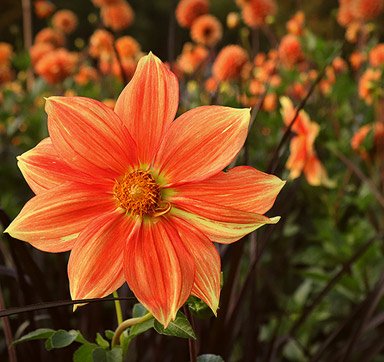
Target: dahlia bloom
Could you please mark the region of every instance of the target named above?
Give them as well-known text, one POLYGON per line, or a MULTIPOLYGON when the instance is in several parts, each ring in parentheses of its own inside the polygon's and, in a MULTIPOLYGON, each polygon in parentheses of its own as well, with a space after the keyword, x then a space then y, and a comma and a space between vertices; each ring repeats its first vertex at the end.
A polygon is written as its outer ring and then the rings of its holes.
POLYGON ((186 28, 190 28, 195 20, 199 17, 203 15, 208 13, 209 9, 209 0, 180 0, 176 8, 175 13, 176 19, 180 26, 186 28))
POLYGON ((223 33, 222 26, 219 20, 215 16, 208 14, 199 17, 194 21, 191 27, 191 37, 195 42, 206 46, 211 47, 217 44, 222 38, 223 33))
POLYGON ((215 106, 198 107, 185 113, 173 121, 178 105, 178 83, 176 77, 151 53, 140 60, 134 77, 119 96, 113 111, 101 102, 81 97, 49 97, 46 102, 49 137, 18 158, 20 170, 36 195, 25 206, 6 231, 15 237, 28 242, 38 249, 49 252, 71 251, 68 267, 71 295, 73 299, 104 297, 117 289, 126 281, 140 302, 166 327, 174 318, 178 310, 191 294, 204 300, 215 313, 218 307, 220 288, 220 257, 212 242, 231 243, 263 225, 276 223, 280 217, 269 218, 262 215, 271 208, 278 193, 285 183, 278 178, 245 166, 236 167, 226 172, 221 171, 239 152, 246 138, 250 116, 249 110, 215 106))
POLYGON ((293 68, 293 67, 304 59, 304 54, 298 37, 291 34, 289 34, 284 36, 281 40, 278 50, 281 61, 285 66, 289 68, 293 68))
POLYGON ((242 16, 245 24, 253 28, 258 28, 265 25, 267 16, 275 14, 277 10, 277 6, 274 0, 250 0, 246 1, 242 7, 242 16))
POLYGON ((219 81, 223 81, 235 79, 240 77, 241 72, 245 65, 249 61, 248 56, 245 50, 241 47, 237 45, 228 45, 221 50, 215 60, 212 67, 212 72, 215 79, 219 81))
POLYGON ((76 28, 78 24, 78 19, 77 17, 72 11, 64 9, 64 10, 57 11, 53 16, 52 19, 52 24, 55 29, 64 33, 69 34, 73 32, 76 28))
POLYGON ((114 31, 118 31, 123 30, 131 26, 134 20, 135 15, 133 10, 131 6, 125 1, 122 0, 119 2, 108 5, 101 6, 101 18, 104 25, 108 27, 114 31))
POLYGON ((56 7, 50 1, 42 0, 36 0, 34 3, 34 8, 36 16, 43 19, 48 17, 55 11, 56 7))
MULTIPOLYGON (((299 177, 303 172, 309 184, 315 186, 322 185, 330 187, 333 187, 333 182, 329 180, 325 169, 318 158, 314 147, 314 143, 319 131, 319 127, 317 123, 311 121, 307 113, 302 109, 291 129, 296 135, 291 139, 290 150, 290 155, 285 166, 290 172, 290 178, 293 179, 299 177)), ((288 126, 292 120, 296 112, 296 111, 291 101, 286 97, 281 97, 280 102, 282 106, 281 112, 284 123, 288 126)))

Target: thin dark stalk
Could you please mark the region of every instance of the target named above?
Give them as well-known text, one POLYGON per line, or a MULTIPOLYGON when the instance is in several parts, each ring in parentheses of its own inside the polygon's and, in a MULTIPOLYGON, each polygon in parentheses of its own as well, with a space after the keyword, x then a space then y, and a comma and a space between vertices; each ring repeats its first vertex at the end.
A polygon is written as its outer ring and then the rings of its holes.
MULTIPOLYGON (((24 48, 29 51, 32 45, 32 25, 31 4, 31 0, 22 0, 23 23, 23 32, 24 44, 24 48)), ((34 80, 33 73, 31 68, 30 67, 27 71, 27 88, 29 91, 32 89, 34 80)))
POLYGON ((384 197, 375 186, 370 179, 368 179, 360 169, 343 155, 336 150, 332 150, 335 155, 362 181, 367 184, 368 187, 379 203, 384 207, 384 197))
POLYGON ((359 322, 352 333, 348 343, 343 357, 340 362, 347 362, 355 347, 356 347, 356 343, 363 332, 364 326, 369 318, 373 313, 382 297, 384 293, 384 270, 383 270, 378 281, 377 282, 375 288, 363 304, 364 306, 364 312, 362 318, 360 318, 359 322))
POLYGON ((173 69, 173 65, 175 58, 175 14, 175 0, 173 0, 170 9, 170 14, 168 32, 168 60, 169 66, 171 67, 171 71, 173 69))
POLYGON ((64 306, 68 306, 78 304, 90 303, 99 302, 111 302, 116 300, 137 301, 136 297, 122 297, 114 298, 95 298, 89 299, 71 300, 67 300, 48 302, 38 303, 22 307, 9 308, 0 312, 0 318, 3 318, 9 316, 26 312, 41 310, 60 307, 64 306))
MULTIPOLYGON (((190 362, 197 362, 197 353, 196 340, 189 338, 188 341, 189 348, 190 362)), ((191 313, 187 304, 185 304, 183 308, 185 314, 193 329, 194 331, 195 329, 194 322, 191 313)))
POLYGON ((353 256, 347 261, 343 264, 342 268, 327 284, 323 289, 316 297, 311 304, 305 307, 304 308, 299 319, 295 323, 290 330, 289 335, 294 335, 298 329, 307 318, 311 314, 314 309, 321 301, 327 294, 337 283, 341 279, 344 274, 348 272, 353 264, 362 257, 372 244, 378 239, 383 237, 382 233, 373 237, 355 252, 353 256))
POLYGON ((114 46, 113 44, 115 54, 116 56, 117 61, 119 65, 122 77, 122 79, 124 86, 128 83, 128 80, 125 72, 123 66, 120 55, 119 54, 116 47, 116 43, 114 41, 114 46))
MULTIPOLYGON (((17 362, 16 351, 12 348, 10 348, 11 345, 13 341, 12 338, 12 333, 8 317, 4 317, 6 318, 3 318, 3 323, 4 327, 3 327, 6 340, 8 348, 9 360, 11 362, 17 362)), ((2 290, 0 285, 0 311, 5 310, 5 308, 2 290)))

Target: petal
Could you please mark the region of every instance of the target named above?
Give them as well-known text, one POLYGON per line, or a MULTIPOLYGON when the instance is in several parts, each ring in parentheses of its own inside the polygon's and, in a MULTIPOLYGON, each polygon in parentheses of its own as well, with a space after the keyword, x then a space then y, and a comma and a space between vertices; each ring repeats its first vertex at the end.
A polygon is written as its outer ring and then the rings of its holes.
POLYGON ((301 135, 292 138, 290 145, 290 155, 288 159, 286 164, 286 168, 291 171, 289 177, 292 179, 299 177, 302 172, 304 168, 307 156, 307 144, 306 137, 301 135))
POLYGON ((309 184, 315 186, 323 185, 327 187, 334 187, 335 183, 329 179, 326 171, 324 167, 321 163, 316 154, 311 154, 307 159, 305 164, 304 173, 309 184))
POLYGON ((106 213, 93 220, 80 234, 71 252, 68 265, 68 274, 72 299, 101 298, 110 294, 121 286, 125 281, 123 269, 124 255, 124 250, 126 243, 134 229, 135 224, 132 219, 127 217, 118 210, 114 212, 106 213))
POLYGON ((229 170, 228 172, 220 172, 206 180, 194 183, 188 183, 174 187, 170 202, 174 202, 181 199, 187 202, 193 203, 193 200, 197 200, 239 210, 255 213, 263 214, 271 208, 278 194, 285 183, 276 176, 267 174, 247 166, 240 166, 229 170))
POLYGON ((61 159, 53 146, 50 138, 48 137, 42 141, 34 148, 17 157, 18 161, 18 165, 25 179, 36 195, 47 190, 55 187, 68 181, 74 181, 86 176, 78 171, 73 169, 61 159))
POLYGON ((173 216, 172 223, 176 226, 181 239, 189 252, 190 252, 194 259, 196 269, 194 285, 192 290, 192 294, 200 298, 211 308, 215 315, 219 304, 219 300, 221 283, 221 264, 220 257, 213 243, 201 232, 190 224, 179 218, 173 216))
POLYGON ((151 220, 144 220, 139 231, 129 240, 125 250, 124 273, 129 286, 139 300, 154 316, 160 323, 167 327, 171 320, 175 319, 178 310, 188 298, 193 287, 195 271, 194 260, 185 247, 177 231, 172 224, 163 218, 155 222, 151 220))
POLYGON ((193 225, 205 234, 212 241, 220 243, 230 243, 238 240, 247 234, 266 224, 274 224, 278 222, 280 217, 269 218, 263 215, 233 209, 218 205, 210 204, 196 200, 192 202, 184 200, 178 200, 173 205, 171 212, 172 214, 181 218, 193 225))
POLYGON ((49 97, 46 102, 46 111, 48 115, 48 127, 53 145, 58 153, 71 167, 79 170, 95 178, 107 178, 112 179, 120 176, 137 164, 137 151, 136 146, 126 127, 117 115, 108 107, 102 103, 89 98, 77 97, 49 97))
POLYGON ((40 194, 29 200, 20 213, 5 231, 16 238, 28 242, 35 247, 43 251, 54 252, 60 252, 69 250, 73 247, 75 240, 81 231, 88 225, 90 221, 104 213, 114 210, 116 206, 111 195, 107 191, 113 187, 86 185, 72 182, 68 182, 40 194))
POLYGON ((196 108, 185 113, 175 120, 166 135, 155 159, 153 169, 162 176, 168 186, 181 183, 203 180, 219 172, 231 162, 244 144, 247 134, 250 115, 249 109, 237 109, 219 106, 205 106, 196 108))
POLYGON ((150 166, 162 139, 175 117, 178 106, 179 90, 178 82, 176 76, 166 68, 159 58, 151 54, 140 59, 135 73, 132 79, 124 89, 116 102, 115 111, 125 123, 138 146, 139 158, 141 163, 150 166))

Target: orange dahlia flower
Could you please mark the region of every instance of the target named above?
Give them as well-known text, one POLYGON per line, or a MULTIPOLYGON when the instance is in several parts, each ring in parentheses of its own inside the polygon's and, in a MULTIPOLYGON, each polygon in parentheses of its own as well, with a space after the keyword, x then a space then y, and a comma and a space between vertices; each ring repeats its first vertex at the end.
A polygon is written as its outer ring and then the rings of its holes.
MULTIPOLYGON (((299 177, 303 172, 308 182, 308 183, 314 186, 322 185, 332 187, 333 183, 328 177, 325 169, 318 158, 314 147, 314 143, 319 131, 319 127, 317 123, 311 121, 307 113, 302 109, 291 129, 296 135, 291 139, 290 148, 290 155, 285 166, 290 172, 290 178, 293 179, 299 177)), ((291 101, 286 97, 281 97, 280 102, 282 106, 281 114, 284 121, 287 126, 291 123, 296 112, 296 111, 291 101)))
POLYGON ((175 11, 176 19, 181 27, 190 28, 195 20, 199 17, 203 15, 208 13, 209 9, 209 0, 181 0, 178 4, 175 11))
POLYGON ((298 37, 291 34, 289 34, 284 36, 281 40, 278 51, 281 61, 286 67, 291 68, 293 67, 304 59, 304 54, 302 50, 300 42, 298 37))
POLYGON ((120 2, 107 5, 101 7, 101 18, 104 25, 108 27, 114 31, 118 31, 123 30, 129 27, 133 23, 134 19, 134 12, 130 5, 125 1, 120 1, 120 2))
POLYGON ((368 68, 361 77, 359 81, 358 87, 359 97, 365 100, 367 105, 371 105, 374 97, 378 92, 382 91, 379 82, 382 76, 382 70, 378 69, 368 68))
POLYGON ((276 4, 274 0, 251 0, 244 2, 242 9, 242 16, 245 24, 252 28, 256 28, 260 27, 265 24, 266 18, 267 16, 276 14, 277 8, 276 4))
POLYGON ((76 29, 78 22, 77 16, 71 11, 69 10, 60 10, 55 13, 52 18, 52 24, 54 28, 64 33, 69 34, 73 32, 76 29))
POLYGON ((218 55, 213 64, 212 71, 214 76, 216 80, 221 81, 229 80, 239 78, 242 70, 245 65, 248 61, 248 56, 245 50, 241 47, 237 45, 228 45, 221 50, 218 55))
POLYGON ((302 11, 298 11, 287 23, 286 25, 288 32, 294 35, 298 35, 299 36, 303 34, 305 19, 305 15, 302 11))
POLYGON ((86 65, 81 65, 78 72, 74 77, 75 82, 80 85, 84 85, 88 83, 93 80, 97 80, 99 77, 96 69, 90 66, 86 65))
POLYGON ((351 4, 351 11, 354 17, 361 20, 366 21, 371 20, 379 16, 382 12, 384 8, 384 0, 353 0, 351 4))
POLYGON ((44 78, 48 83, 53 84, 58 83, 62 81, 69 76, 74 73, 78 61, 78 57, 76 53, 70 52, 63 48, 59 48, 59 49, 51 51, 42 56, 40 60, 36 63, 35 69, 36 73, 44 78))
POLYGON ((220 257, 212 242, 231 243, 263 225, 276 223, 280 218, 268 218, 262 214, 270 209, 284 182, 275 176, 266 174, 246 166, 235 167, 227 172, 222 171, 240 151, 246 138, 250 116, 249 109, 236 109, 220 106, 199 107, 185 113, 173 121, 178 107, 178 83, 176 77, 153 54, 141 58, 135 76, 118 97, 114 111, 101 102, 81 97, 51 97, 46 100, 49 136, 34 148, 19 157, 19 166, 27 181, 36 194, 25 206, 6 231, 13 236, 28 242, 38 249, 49 252, 71 251, 68 267, 71 295, 73 299, 104 297, 117 289, 126 281, 138 300, 166 327, 191 294, 204 300, 215 313, 218 307, 220 288, 220 257))
POLYGON ((120 57, 124 57, 128 58, 130 57, 134 57, 139 53, 141 49, 139 44, 133 37, 129 36, 125 36, 118 38, 115 43, 116 49, 120 57))
POLYGON ((114 54, 114 37, 111 33, 107 31, 102 29, 97 29, 91 36, 89 42, 89 52, 92 57, 97 58, 102 57, 107 57, 111 58, 114 54))
POLYGON ((208 50, 204 47, 200 45, 193 45, 190 43, 185 43, 181 55, 177 59, 177 64, 179 68, 180 72, 186 73, 187 74, 191 74, 196 71, 205 60, 207 60, 208 54, 208 50))
POLYGON ((209 14, 203 15, 196 19, 193 23, 191 27, 191 37, 195 42, 206 46, 211 47, 217 44, 221 40, 223 32, 221 23, 215 16, 209 14))
POLYGON ((12 45, 9 44, 4 42, 0 42, 0 66, 9 65, 10 63, 11 58, 13 54, 13 50, 12 45))
POLYGON ((50 1, 42 0, 36 0, 34 3, 34 8, 36 16, 40 18, 46 18, 48 17, 55 11, 56 7, 50 1))
POLYGON ((55 47, 62 47, 65 43, 65 39, 63 35, 59 32, 50 28, 44 28, 38 32, 35 37, 35 44, 40 43, 49 43, 53 45, 55 47))
POLYGON ((384 43, 381 43, 372 48, 369 54, 369 61, 372 66, 377 67, 384 65, 384 43))
POLYGON ((32 63, 33 66, 35 67, 39 60, 46 54, 51 51, 55 49, 54 46, 50 43, 35 43, 30 49, 30 56, 32 63))

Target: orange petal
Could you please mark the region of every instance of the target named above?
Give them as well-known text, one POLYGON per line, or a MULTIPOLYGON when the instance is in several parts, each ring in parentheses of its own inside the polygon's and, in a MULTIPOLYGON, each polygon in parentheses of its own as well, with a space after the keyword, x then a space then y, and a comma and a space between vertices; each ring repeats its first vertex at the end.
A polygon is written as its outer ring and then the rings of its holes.
POLYGON ((329 179, 326 171, 324 167, 321 163, 316 154, 311 154, 307 159, 305 164, 304 173, 309 184, 315 186, 323 185, 327 187, 333 187, 335 186, 334 182, 329 179))
POLYGON ((299 177, 302 172, 304 168, 307 156, 307 141, 305 136, 300 135, 292 138, 290 145, 290 155, 288 159, 286 164, 286 168, 291 171, 289 177, 292 179, 299 177))
POLYGON ((126 127, 117 115, 108 107, 102 103, 88 98, 78 97, 49 97, 46 102, 46 111, 48 115, 48 127, 53 145, 58 153, 70 166, 95 178, 116 178, 128 171, 130 167, 137 165, 137 153, 136 146, 126 127))
POLYGON ((140 59, 135 73, 132 79, 124 89, 116 102, 115 111, 125 123, 138 146, 139 159, 141 163, 150 166, 165 133, 174 119, 178 106, 179 92, 179 88, 177 79, 173 73, 169 71, 159 59, 150 52, 149 55, 140 59))
POLYGON ((40 194, 29 200, 20 213, 5 231, 14 237, 28 242, 35 247, 43 251, 52 252, 60 252, 70 250, 73 246, 76 239, 80 232, 95 218, 104 213, 110 212, 116 208, 113 198, 107 193, 113 186, 94 186, 71 182, 68 182, 40 194))
POLYGON ((168 186, 187 182, 203 180, 217 173, 229 164, 240 150, 244 143, 247 135, 250 113, 248 109, 237 109, 219 106, 204 106, 196 108, 185 113, 175 120, 171 126, 162 143, 159 151, 155 159, 153 168, 164 178, 168 186))
POLYGON ((116 210, 115 212, 104 214, 92 221, 80 234, 71 252, 68 265, 68 274, 70 282, 70 288, 72 299, 100 298, 110 294, 121 286, 125 281, 123 269, 124 255, 124 249, 127 241, 134 228, 134 223, 131 218, 126 217, 120 211, 116 210))
POLYGON ((249 233, 266 224, 274 224, 278 222, 280 217, 269 218, 263 215, 237 210, 223 206, 208 203, 197 200, 179 199, 173 201, 172 214, 179 217, 192 224, 206 235, 212 241, 220 243, 230 243, 238 240, 242 237, 249 233))
POLYGON ((194 183, 189 183, 173 187, 174 193, 170 200, 172 202, 176 201, 180 198, 187 202, 193 203, 193 200, 197 200, 239 210, 255 213, 263 214, 271 208, 279 192, 285 183, 276 176, 267 174, 247 166, 240 166, 229 170, 228 172, 220 172, 206 180, 194 183))
POLYGON ((35 194, 38 194, 68 181, 73 181, 87 176, 82 174, 78 171, 73 169, 61 159, 52 145, 51 139, 48 137, 40 142, 36 147, 24 153, 18 157, 18 165, 25 179, 35 194))
POLYGON ((194 285, 191 293, 203 300, 212 310, 216 314, 219 302, 221 279, 221 264, 220 257, 213 243, 202 233, 191 225, 179 218, 173 217, 172 221, 176 226, 183 243, 194 258, 196 268, 194 285))
POLYGON ((129 286, 137 298, 160 323, 167 327, 171 320, 174 320, 177 312, 190 295, 193 286, 195 273, 194 259, 185 247, 175 227, 165 219, 156 219, 156 223, 151 220, 144 220, 139 231, 128 241, 124 256, 125 260, 124 267, 125 276, 129 286))

